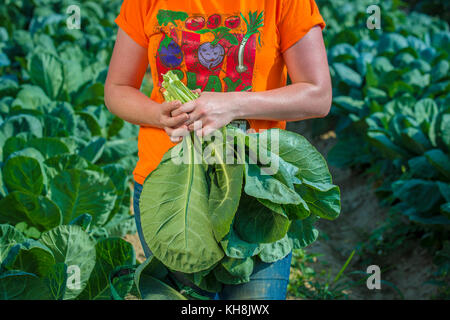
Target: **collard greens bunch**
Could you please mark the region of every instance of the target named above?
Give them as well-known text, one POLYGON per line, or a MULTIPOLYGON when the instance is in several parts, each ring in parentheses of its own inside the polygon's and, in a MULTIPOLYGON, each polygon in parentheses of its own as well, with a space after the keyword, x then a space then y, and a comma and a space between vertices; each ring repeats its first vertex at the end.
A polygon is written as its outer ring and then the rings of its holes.
MULTIPOLYGON (((255 264, 262 262, 270 263, 281 259, 288 255, 292 249, 305 247, 317 239, 318 232, 314 225, 317 219, 322 218, 330 220, 336 219, 340 212, 340 191, 338 186, 334 185, 325 158, 302 136, 285 130, 271 129, 261 133, 248 133, 229 125, 221 129, 221 137, 207 143, 193 133, 166 153, 158 167, 146 179, 140 201, 141 216, 144 236, 153 255, 152 259, 160 262, 170 270, 186 273, 192 282, 201 288, 212 292, 221 290, 222 284, 237 284, 249 282, 255 264), (194 161, 199 154, 209 154, 214 161, 194 161), (277 163, 277 170, 268 172, 272 163, 277 163), (224 156, 232 154, 234 161, 225 161, 224 156)), ((197 98, 170 70, 164 77, 165 99, 170 100, 178 99, 183 103, 197 98)), ((157 273, 166 276, 164 272, 157 273)))

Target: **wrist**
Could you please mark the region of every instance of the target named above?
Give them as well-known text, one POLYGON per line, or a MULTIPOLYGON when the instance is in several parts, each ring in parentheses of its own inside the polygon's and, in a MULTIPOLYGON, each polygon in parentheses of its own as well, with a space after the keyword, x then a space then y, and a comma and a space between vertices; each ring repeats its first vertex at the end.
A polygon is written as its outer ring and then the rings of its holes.
POLYGON ((164 126, 162 125, 161 118, 161 112, 162 104, 151 101, 151 103, 150 103, 143 108, 144 114, 142 114, 143 126, 148 127, 154 127, 162 129, 164 126))
POLYGON ((231 103, 230 112, 232 120, 237 120, 244 119, 245 115, 245 102, 247 93, 243 92, 231 92, 231 103))

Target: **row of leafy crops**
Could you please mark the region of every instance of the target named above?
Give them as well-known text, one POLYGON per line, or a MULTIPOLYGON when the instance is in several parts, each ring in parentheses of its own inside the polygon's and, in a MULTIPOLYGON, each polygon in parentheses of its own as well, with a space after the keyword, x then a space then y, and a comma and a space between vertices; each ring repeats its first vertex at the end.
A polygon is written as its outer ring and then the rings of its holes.
MULTIPOLYGON (((449 236, 450 214, 450 40, 449 25, 445 21, 415 12, 404 13, 392 1, 379 1, 381 17, 381 30, 370 30, 365 26, 369 15, 365 12, 371 1, 350 2, 321 0, 319 4, 327 22, 326 41, 334 88, 334 98, 331 118, 339 141, 327 156, 332 164, 343 167, 357 167, 371 173, 381 200, 392 207, 392 212, 421 227, 421 236, 428 239, 435 249, 441 249, 449 236)), ((316 121, 317 128, 325 129, 330 128, 330 122, 316 121)))
POLYGON ((66 9, 75 3, 71 1, 38 0, 32 1, 7 1, 0 6, 0 247, 0 299, 107 299, 111 297, 110 282, 115 285, 117 294, 122 297, 131 289, 132 280, 121 281, 111 277, 113 271, 122 266, 135 265, 135 253, 132 245, 121 238, 126 234, 136 232, 133 216, 130 212, 130 175, 137 156, 137 127, 111 115, 103 104, 103 85, 115 38, 114 17, 119 9, 121 1, 84 1, 79 4, 82 14, 81 29, 68 29, 66 9))

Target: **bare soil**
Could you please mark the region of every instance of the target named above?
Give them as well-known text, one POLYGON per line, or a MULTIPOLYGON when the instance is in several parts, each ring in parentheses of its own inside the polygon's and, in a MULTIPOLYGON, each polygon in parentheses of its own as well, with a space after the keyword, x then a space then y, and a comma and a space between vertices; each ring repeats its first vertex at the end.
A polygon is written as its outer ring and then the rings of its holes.
MULTIPOLYGON (((314 268, 329 268, 333 277, 337 274, 359 242, 365 241, 370 233, 386 219, 389 208, 381 207, 374 191, 374 187, 369 184, 368 179, 347 169, 342 169, 330 166, 334 183, 340 187, 342 208, 340 217, 334 221, 320 220, 318 224, 319 231, 327 236, 321 237, 307 249, 310 253, 321 254, 318 260, 322 263, 313 265, 314 268)), ((383 258, 379 266, 381 270, 381 280, 388 281, 396 286, 401 292, 405 299, 430 299, 437 291, 436 286, 427 283, 435 269, 431 255, 414 240, 406 243, 397 251, 383 258)), ((311 123, 307 122, 290 124, 288 129, 302 134, 326 157, 327 153, 337 142, 334 132, 330 132, 314 139, 308 134, 311 123)), ((348 295, 349 299, 377 299, 398 299, 402 297, 389 286, 383 283, 380 290, 369 290, 364 283, 349 290, 348 295)), ((360 271, 366 272, 368 264, 364 265, 357 251, 345 272, 360 271)))

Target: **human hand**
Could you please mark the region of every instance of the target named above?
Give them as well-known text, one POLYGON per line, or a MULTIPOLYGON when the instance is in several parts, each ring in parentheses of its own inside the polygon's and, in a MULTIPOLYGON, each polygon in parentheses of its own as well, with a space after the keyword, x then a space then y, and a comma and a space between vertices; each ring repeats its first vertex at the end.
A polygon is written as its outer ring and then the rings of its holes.
POLYGON ((161 104, 159 119, 159 126, 164 129, 169 136, 171 141, 175 143, 179 142, 185 134, 189 133, 188 126, 184 123, 189 120, 189 116, 187 112, 178 111, 175 116, 172 116, 172 112, 174 112, 182 107, 181 101, 175 100, 177 101, 165 102, 161 104))
POLYGON ((184 104, 179 108, 173 110, 171 114, 174 118, 186 112, 189 116, 189 120, 182 125, 183 129, 186 125, 189 131, 196 131, 197 135, 202 136, 210 134, 214 131, 223 127, 235 119, 239 105, 235 96, 234 93, 210 92, 201 92, 199 98, 184 104))

